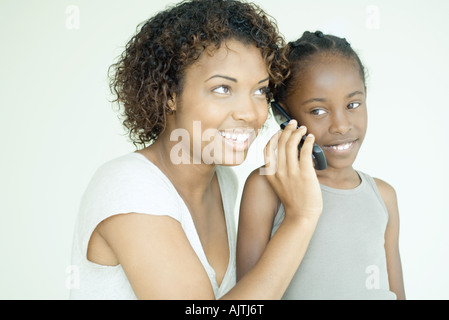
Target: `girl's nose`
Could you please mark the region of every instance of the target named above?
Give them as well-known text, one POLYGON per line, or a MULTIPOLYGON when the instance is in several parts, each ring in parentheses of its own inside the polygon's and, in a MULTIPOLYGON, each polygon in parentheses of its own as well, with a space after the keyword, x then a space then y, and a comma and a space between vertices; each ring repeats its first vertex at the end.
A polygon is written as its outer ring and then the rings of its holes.
POLYGON ((331 124, 329 129, 330 133, 335 134, 344 135, 350 131, 352 127, 352 124, 348 114, 346 112, 342 111, 343 112, 336 112, 332 115, 331 120, 331 124))

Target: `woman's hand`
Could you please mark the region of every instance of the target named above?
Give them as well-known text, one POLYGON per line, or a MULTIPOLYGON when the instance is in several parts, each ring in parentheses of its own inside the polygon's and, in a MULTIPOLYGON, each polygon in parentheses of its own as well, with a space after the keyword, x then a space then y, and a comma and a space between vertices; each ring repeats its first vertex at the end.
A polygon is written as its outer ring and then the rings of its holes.
POLYGON ((319 184, 312 160, 312 152, 314 141, 314 136, 309 133, 301 149, 300 155, 298 158, 298 146, 302 138, 306 133, 307 129, 303 126, 297 129, 297 122, 293 119, 284 129, 273 136, 267 145, 264 152, 266 166, 262 168, 261 174, 265 174, 267 179, 276 193, 285 208, 286 217, 305 217, 318 219, 322 210, 322 196, 319 184))

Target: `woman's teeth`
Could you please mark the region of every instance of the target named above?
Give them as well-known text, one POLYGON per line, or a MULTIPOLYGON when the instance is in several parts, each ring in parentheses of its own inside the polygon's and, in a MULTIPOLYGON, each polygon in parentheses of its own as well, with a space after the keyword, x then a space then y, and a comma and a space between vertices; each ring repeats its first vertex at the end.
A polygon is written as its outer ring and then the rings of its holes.
POLYGON ((230 140, 234 142, 238 142, 241 143, 249 139, 250 134, 248 133, 238 133, 230 132, 220 131, 220 135, 224 138, 228 140, 230 140))

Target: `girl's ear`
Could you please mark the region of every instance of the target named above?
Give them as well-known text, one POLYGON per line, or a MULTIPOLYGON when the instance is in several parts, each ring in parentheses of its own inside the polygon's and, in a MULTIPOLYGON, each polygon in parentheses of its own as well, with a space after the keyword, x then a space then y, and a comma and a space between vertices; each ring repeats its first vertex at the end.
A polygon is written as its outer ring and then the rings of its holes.
POLYGON ((287 103, 281 103, 280 101, 279 105, 287 112, 287 114, 291 115, 290 111, 286 104, 287 103))

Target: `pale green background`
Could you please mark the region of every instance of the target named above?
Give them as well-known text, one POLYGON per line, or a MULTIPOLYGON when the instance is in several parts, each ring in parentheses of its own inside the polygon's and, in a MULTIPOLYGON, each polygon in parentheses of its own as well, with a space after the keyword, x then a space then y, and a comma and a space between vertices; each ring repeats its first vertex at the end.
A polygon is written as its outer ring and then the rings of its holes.
MULTIPOLYGON (((0 299, 65 299, 69 296, 66 284, 74 225, 80 198, 95 169, 104 162, 133 150, 108 99, 107 70, 139 23, 174 1, 38 0, 0 0, 0 133, 1 145, 0 168, 0 299), (66 25, 68 5, 75 5, 79 10, 79 29, 69 29, 66 25)), ((366 1, 340 1, 256 0, 264 9, 277 19, 281 31, 288 40, 294 40, 306 30, 320 30, 346 37, 358 51, 368 70, 369 129, 367 137, 356 164, 357 168, 389 182, 397 189, 401 218, 401 249, 406 290, 409 299, 449 299, 449 223, 448 124, 449 24, 447 18, 449 2, 441 0, 395 1, 378 0, 366 1), (379 12, 378 29, 373 28, 369 5, 375 5, 379 12)), ((248 161, 237 170, 242 183, 251 169, 260 164, 262 148, 269 134, 277 129, 271 121, 270 127, 251 151, 248 161)))

